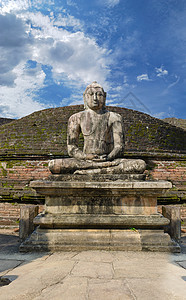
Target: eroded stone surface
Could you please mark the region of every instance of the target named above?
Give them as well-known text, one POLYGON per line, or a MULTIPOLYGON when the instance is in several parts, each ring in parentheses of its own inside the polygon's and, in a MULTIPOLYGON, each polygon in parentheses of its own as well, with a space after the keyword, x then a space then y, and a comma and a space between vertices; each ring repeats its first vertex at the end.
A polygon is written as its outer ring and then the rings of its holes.
POLYGON ((89 299, 94 300, 98 300, 96 299, 103 300, 107 299, 112 300, 124 300, 122 299, 129 300, 136 299, 134 295, 135 294, 132 294, 125 279, 121 280, 117 279, 109 280, 97 279, 93 279, 89 281, 89 299))
POLYGON ((49 251, 53 252, 58 251, 73 251, 98 250, 104 250, 139 251, 143 250, 154 251, 159 251, 180 252, 180 248, 178 244, 171 240, 169 234, 164 234, 163 230, 148 230, 147 234, 145 230, 136 230, 135 228, 131 228, 131 230, 107 229, 45 229, 41 229, 37 228, 35 232, 31 236, 31 237, 21 244, 20 249, 22 251, 31 251, 35 250, 40 251, 49 251))
MULTIPOLYGON (((98 175, 96 174, 53 174, 49 176, 48 176, 47 180, 52 181, 76 181, 98 181, 98 175)), ((101 182, 120 181, 138 181, 145 180, 146 176, 145 174, 99 174, 99 181, 101 182)))
MULTIPOLYGON (((186 270, 174 262, 183 262, 185 258, 184 254, 172 255, 166 253, 134 252, 130 252, 116 251, 112 252, 98 251, 88 251, 76 253, 55 253, 51 255, 35 259, 33 258, 17 267, 7 272, 6 277, 13 281, 8 285, 0 288, 0 300, 24 300, 28 299, 41 300, 48 299, 59 300, 73 300, 122 299, 139 299, 147 300, 166 299, 185 300, 185 282, 186 270)), ((17 257, 20 258, 20 253, 17 257)), ((26 256, 22 255, 23 259, 26 256)))
POLYGON ((40 225, 41 228, 88 228, 110 228, 114 229, 120 228, 120 229, 136 227, 134 228, 160 228, 168 224, 169 220, 165 218, 158 214, 149 216, 150 215, 132 215, 122 214, 124 215, 118 214, 102 214, 98 215, 92 214, 73 213, 73 209, 71 206, 72 214, 62 214, 64 213, 51 214, 49 213, 45 215, 41 214, 36 217, 34 221, 35 225, 40 225))
POLYGON ((110 278, 110 280, 113 276, 113 273, 112 266, 110 263, 96 262, 90 262, 82 261, 77 263, 71 273, 72 276, 95 278, 106 278, 106 279, 110 278))

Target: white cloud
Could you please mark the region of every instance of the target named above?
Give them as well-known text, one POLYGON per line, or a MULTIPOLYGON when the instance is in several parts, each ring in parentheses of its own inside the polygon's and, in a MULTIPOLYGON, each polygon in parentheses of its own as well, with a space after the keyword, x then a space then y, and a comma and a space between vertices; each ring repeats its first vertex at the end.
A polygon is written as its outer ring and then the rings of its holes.
POLYGON ((83 28, 83 23, 79 20, 72 16, 68 14, 66 16, 62 16, 60 13, 59 15, 55 21, 54 20, 54 25, 60 27, 58 26, 67 27, 72 27, 76 30, 82 30, 83 28))
POLYGON ((74 33, 68 31, 61 28, 55 27, 53 23, 48 16, 44 16, 40 13, 34 14, 30 12, 29 19, 36 28, 32 28, 32 34, 35 40, 35 44, 33 48, 33 59, 42 64, 51 65, 54 79, 58 81, 62 80, 65 74, 70 80, 79 80, 85 84, 95 80, 99 81, 102 84, 104 84, 109 73, 108 63, 106 49, 100 47, 96 44, 95 40, 85 36, 83 32, 78 31, 74 33))
POLYGON ((0 106, 0 113, 1 117, 18 118, 23 117, 21 116, 27 115, 35 111, 40 110, 45 108, 45 106, 36 100, 34 100, 37 96, 37 92, 40 88, 44 86, 45 73, 42 70, 40 65, 37 65, 36 68, 30 69, 25 68, 24 64, 20 64, 15 67, 13 71, 16 75, 15 84, 15 88, 7 87, 1 87, 0 94, 1 103, 0 106))
POLYGON ((32 8, 39 9, 43 6, 44 2, 47 2, 44 4, 51 5, 55 5, 54 0, 49 0, 45 1, 41 0, 0 0, 0 12, 4 14, 6 13, 10 13, 15 12, 25 11, 32 8))
POLYGON ((16 18, 16 16, 12 14, 8 14, 4 15, 0 15, 0 29, 1 27, 0 36, 0 54, 1 52, 0 61, 1 68, 0 71, 0 86, 2 85, 13 86, 15 78, 15 73, 12 72, 16 65, 17 65, 22 61, 27 60, 30 54, 31 54, 31 50, 30 46, 32 42, 26 32, 26 28, 24 24, 21 19, 16 18))
POLYGON ((167 112, 160 112, 153 114, 153 117, 160 119, 162 119, 166 117, 167 117, 167 112))
POLYGON ((37 0, 31 3, 29 0, 20 0, 10 1, 6 0, 1 3, 0 14, 0 46, 1 56, 0 85, 2 86, 0 94, 1 100, 0 113, 5 117, 19 117, 45 107, 40 102, 36 95, 40 88, 44 86, 45 73, 37 66, 45 65, 51 67, 52 75, 56 84, 71 84, 79 88, 86 84, 96 80, 103 85, 105 89, 108 89, 107 78, 110 72, 109 65, 111 61, 107 49, 99 46, 94 39, 90 38, 83 33, 83 24, 77 19, 61 10, 60 14, 54 17, 54 14, 44 15, 40 12, 30 12, 28 8, 39 7, 43 1, 37 0), (29 73, 25 68, 28 60, 34 60, 37 65, 36 70, 29 73), (68 28, 74 29, 72 33, 68 28))
POLYGON ((169 90, 170 89, 176 85, 180 80, 180 77, 176 75, 174 77, 175 81, 169 84, 165 90, 163 91, 161 95, 163 95, 163 96, 167 94, 168 94, 169 90))
POLYGON ((151 79, 149 79, 148 74, 142 74, 138 76, 137 77, 137 81, 151 81, 151 79))
POLYGON ((175 74, 175 79, 177 79, 166 88, 169 89, 176 85, 180 80, 180 77, 176 75, 175 74))
POLYGON ((95 80, 99 81, 101 84, 105 84, 109 72, 108 63, 107 50, 97 45, 95 40, 88 37, 81 31, 78 31, 74 33, 66 30, 62 28, 58 28, 55 24, 67 26, 67 20, 71 20, 69 24, 75 26, 82 26, 80 22, 72 17, 62 18, 61 14, 56 20, 48 16, 44 16, 39 12, 37 13, 26 13, 22 16, 31 22, 32 26, 31 32, 34 38, 33 57, 37 62, 44 64, 51 65, 54 79, 58 81, 66 75, 71 80, 79 80, 85 84, 95 80))
POLYGON ((119 4, 120 0, 99 0, 101 4, 102 2, 104 5, 110 7, 108 8, 112 8, 118 4, 119 4))
POLYGON ((163 64, 160 68, 155 68, 157 75, 157 77, 161 77, 167 75, 168 75, 168 71, 165 69, 164 68, 163 64))
POLYGON ((11 13, 12 11, 16 11, 25 10, 29 8, 29 1, 27 0, 12 1, 10 0, 1 0, 0 2, 1 6, 0 9, 1 13, 5 14, 7 13, 11 13))
POLYGON ((112 87, 112 91, 114 91, 118 92, 122 91, 122 86, 119 85, 117 86, 112 87))
POLYGON ((78 7, 77 3, 75 3, 75 2, 71 0, 67 0, 67 5, 76 7, 77 9, 78 7))
POLYGON ((128 79, 126 75, 124 75, 124 81, 123 79, 124 85, 126 88, 129 87, 128 79))
POLYGON ((159 112, 152 115, 155 117, 160 119, 169 118, 167 117, 171 118, 175 117, 175 111, 172 107, 168 106, 166 111, 162 112, 159 112))

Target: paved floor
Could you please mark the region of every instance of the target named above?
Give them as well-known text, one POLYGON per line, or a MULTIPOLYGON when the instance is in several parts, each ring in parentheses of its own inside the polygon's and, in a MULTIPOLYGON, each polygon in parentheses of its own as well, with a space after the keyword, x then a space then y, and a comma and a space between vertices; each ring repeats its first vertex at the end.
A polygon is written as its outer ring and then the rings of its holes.
POLYGON ((156 253, 148 252, 132 252, 110 251, 64 252, 51 254, 47 253, 23 254, 18 252, 19 241, 17 235, 10 232, 0 230, 0 276, 7 278, 12 282, 8 285, 0 287, 0 300, 25 300, 29 299, 39 300, 43 299, 48 300, 95 300, 121 300, 133 299, 146 300, 160 299, 167 300, 177 299, 182 300, 186 299, 186 236, 182 239, 183 245, 181 254, 156 253))

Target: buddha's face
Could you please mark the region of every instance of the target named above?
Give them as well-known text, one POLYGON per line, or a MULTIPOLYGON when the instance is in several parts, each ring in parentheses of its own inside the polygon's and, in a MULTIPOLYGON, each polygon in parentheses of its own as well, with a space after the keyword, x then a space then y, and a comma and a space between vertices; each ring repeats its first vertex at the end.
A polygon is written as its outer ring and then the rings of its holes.
POLYGON ((105 104, 105 94, 101 87, 92 87, 88 89, 85 95, 85 99, 88 107, 93 110, 98 110, 102 109, 105 104))

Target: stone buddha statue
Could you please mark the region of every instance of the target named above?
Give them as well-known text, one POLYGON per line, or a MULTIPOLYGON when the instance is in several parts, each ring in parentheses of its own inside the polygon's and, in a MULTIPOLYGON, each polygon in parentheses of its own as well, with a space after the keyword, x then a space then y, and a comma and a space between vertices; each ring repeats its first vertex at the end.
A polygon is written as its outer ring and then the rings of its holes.
POLYGON ((106 103, 106 94, 101 86, 96 81, 89 85, 88 85, 83 95, 85 110, 72 115, 69 119, 68 123, 67 142, 67 147, 70 158, 59 159, 51 160, 49 163, 49 169, 54 174, 114 174, 137 173, 143 173, 146 167, 145 161, 138 159, 127 159, 121 158, 124 148, 124 139, 123 124, 121 115, 106 110, 105 101, 106 103), (78 148, 79 134, 82 133, 84 138, 84 144, 83 151, 78 148))

